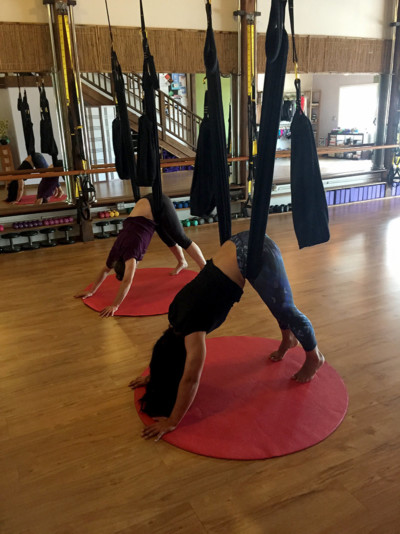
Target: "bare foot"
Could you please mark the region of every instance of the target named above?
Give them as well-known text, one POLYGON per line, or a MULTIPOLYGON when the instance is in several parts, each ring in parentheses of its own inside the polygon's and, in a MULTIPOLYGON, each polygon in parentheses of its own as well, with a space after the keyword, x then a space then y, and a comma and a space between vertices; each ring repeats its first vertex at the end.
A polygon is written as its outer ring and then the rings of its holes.
POLYGON ((312 351, 306 352, 306 359, 303 365, 299 371, 292 376, 292 380, 293 379, 300 383, 305 383, 311 381, 319 369, 325 361, 324 357, 317 347, 312 351))
POLYGON ((275 362, 282 360, 286 353, 289 349, 294 347, 298 345, 298 340, 290 330, 282 331, 282 340, 280 345, 277 351, 272 352, 269 356, 270 359, 275 362))
POLYGON ((179 274, 182 270, 187 268, 188 266, 187 262, 185 261, 183 262, 179 262, 175 269, 169 274, 174 275, 175 275, 179 274))

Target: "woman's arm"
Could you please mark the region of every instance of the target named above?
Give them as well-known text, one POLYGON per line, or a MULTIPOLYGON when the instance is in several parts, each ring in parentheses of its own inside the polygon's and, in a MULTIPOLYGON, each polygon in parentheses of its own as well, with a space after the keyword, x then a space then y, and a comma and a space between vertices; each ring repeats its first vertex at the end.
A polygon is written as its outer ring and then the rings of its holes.
POLYGON ((85 299, 94 295, 100 286, 108 275, 110 272, 112 270, 105 265, 99 273, 96 279, 91 285, 90 289, 88 290, 83 290, 74 295, 75 298, 81 298, 85 299))
POLYGON ((24 180, 18 180, 18 187, 17 196, 14 202, 12 203, 19 203, 23 195, 24 189, 24 180))
POLYGON ((156 442, 166 433, 175 429, 190 407, 196 395, 198 388, 206 354, 206 347, 205 343, 206 331, 193 333, 185 337, 185 345, 187 354, 184 372, 179 385, 175 404, 170 416, 165 419, 156 420, 157 422, 145 428, 142 432, 142 436, 146 439, 156 437, 156 442))
POLYGON ((123 279, 120 284, 118 292, 112 304, 103 309, 100 313, 100 317, 109 317, 114 315, 125 298, 129 291, 134 277, 137 263, 136 259, 132 258, 125 262, 125 271, 123 279))

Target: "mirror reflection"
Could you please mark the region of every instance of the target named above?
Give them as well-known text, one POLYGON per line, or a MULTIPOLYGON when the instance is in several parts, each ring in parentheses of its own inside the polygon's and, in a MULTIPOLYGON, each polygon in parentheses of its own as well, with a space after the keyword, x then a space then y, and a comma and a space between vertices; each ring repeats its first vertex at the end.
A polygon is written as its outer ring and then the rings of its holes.
MULTIPOLYGON (((59 115, 51 77, 45 74, 22 73, 2 75, 0 118, 1 175, 19 171, 13 180, 5 182, 0 190, 1 212, 15 211, 23 206, 25 214, 31 205, 33 211, 48 203, 64 203, 67 199, 63 176, 51 176, 51 171, 61 173, 65 167, 64 140, 60 132, 59 115)), ((357 145, 373 144, 376 140, 377 115, 379 92, 379 76, 368 74, 355 75, 335 74, 302 74, 303 106, 312 123, 323 179, 370 172, 375 168, 372 149, 357 150, 357 145), (322 153, 324 147, 354 146, 354 151, 322 153)), ((166 194, 189 192, 199 124, 204 112, 204 74, 160 73, 159 77, 161 98, 157 99, 162 161, 169 160, 168 166, 163 166, 163 188, 166 194)), ((98 203, 107 199, 127 201, 132 199, 131 185, 119 179, 114 167, 114 156, 111 125, 115 115, 109 74, 81 73, 82 91, 85 109, 85 132, 88 165, 98 173, 90 175, 98 203)), ((274 180, 277 184, 289 182, 290 158, 280 156, 290 149, 290 125, 294 110, 294 75, 286 74, 281 122, 277 142, 277 157, 274 180)), ((138 119, 142 111, 142 91, 139 76, 129 73, 125 76, 128 109, 135 149, 138 119)), ((227 133, 232 130, 229 119, 232 83, 230 77, 222 78, 222 86, 227 133)), ((259 121, 262 98, 263 74, 258 76, 257 99, 257 121, 259 121)))

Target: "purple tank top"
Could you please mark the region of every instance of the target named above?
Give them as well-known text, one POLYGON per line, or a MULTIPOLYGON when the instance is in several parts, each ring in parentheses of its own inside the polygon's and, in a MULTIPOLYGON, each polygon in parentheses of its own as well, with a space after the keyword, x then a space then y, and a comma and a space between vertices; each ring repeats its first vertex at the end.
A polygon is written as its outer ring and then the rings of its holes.
POLYGON ((110 252, 106 262, 107 267, 111 269, 115 261, 121 258, 125 261, 134 258, 138 261, 141 261, 148 247, 155 230, 156 224, 151 220, 141 216, 136 217, 130 217, 126 218, 123 224, 123 228, 117 238, 110 252))

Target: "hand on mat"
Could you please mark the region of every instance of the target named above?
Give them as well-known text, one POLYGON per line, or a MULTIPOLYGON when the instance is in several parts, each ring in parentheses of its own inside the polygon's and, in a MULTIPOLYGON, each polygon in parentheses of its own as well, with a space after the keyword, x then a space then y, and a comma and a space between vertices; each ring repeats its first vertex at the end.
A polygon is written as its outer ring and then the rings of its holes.
POLYGON ((142 437, 145 439, 149 439, 155 437, 155 441, 159 441, 163 435, 174 430, 177 426, 172 424, 168 418, 155 418, 156 423, 145 427, 142 432, 142 437))
POLYGON ((140 376, 134 379, 129 383, 129 387, 132 389, 137 389, 135 388, 143 387, 148 384, 148 383, 150 379, 150 375, 146 375, 148 376, 140 376))
POLYGON ((112 306, 108 306, 101 311, 100 313, 100 317, 109 317, 114 316, 114 313, 118 310, 118 306, 110 305, 112 306))
POLYGON ((75 296, 74 294, 74 298, 80 298, 85 299, 92 296, 94 294, 89 290, 90 291, 83 290, 85 291, 78 292, 75 296))

